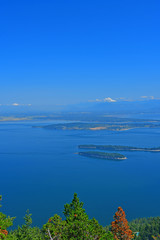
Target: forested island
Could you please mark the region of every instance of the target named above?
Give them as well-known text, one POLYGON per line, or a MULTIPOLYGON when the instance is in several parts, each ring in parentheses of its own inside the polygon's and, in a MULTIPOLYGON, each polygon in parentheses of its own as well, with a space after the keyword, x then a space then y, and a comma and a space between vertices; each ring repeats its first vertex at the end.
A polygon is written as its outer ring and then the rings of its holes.
POLYGON ((124 160, 127 158, 123 155, 118 153, 110 153, 102 152, 92 151, 88 151, 86 152, 78 152, 79 155, 92 158, 95 158, 107 160, 124 160))
POLYGON ((52 130, 90 130, 94 131, 105 130, 117 131, 121 131, 138 128, 159 128, 160 126, 160 124, 146 123, 128 123, 122 124, 124 123, 113 123, 115 124, 109 123, 95 123, 91 122, 89 123, 79 122, 76 122, 72 123, 64 123, 54 124, 43 126, 32 126, 35 128, 40 128, 52 130))
POLYGON ((160 147, 152 148, 141 148, 129 146, 115 145, 79 145, 78 148, 83 149, 94 149, 101 150, 116 151, 140 151, 155 152, 160 152, 160 147))

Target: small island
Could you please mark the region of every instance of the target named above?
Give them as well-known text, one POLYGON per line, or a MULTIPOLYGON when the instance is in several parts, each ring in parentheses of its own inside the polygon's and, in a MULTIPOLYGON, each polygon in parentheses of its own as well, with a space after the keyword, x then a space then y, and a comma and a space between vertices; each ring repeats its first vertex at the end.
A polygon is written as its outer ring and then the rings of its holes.
POLYGON ((127 159, 124 155, 117 153, 110 153, 102 152, 92 151, 88 151, 86 152, 78 152, 79 155, 92 158, 95 158, 107 160, 123 160, 127 159))
POLYGON ((154 148, 141 148, 129 146, 113 145, 79 145, 78 147, 81 149, 96 149, 100 150, 115 151, 141 151, 145 152, 143 151, 150 152, 160 152, 160 147, 154 148))

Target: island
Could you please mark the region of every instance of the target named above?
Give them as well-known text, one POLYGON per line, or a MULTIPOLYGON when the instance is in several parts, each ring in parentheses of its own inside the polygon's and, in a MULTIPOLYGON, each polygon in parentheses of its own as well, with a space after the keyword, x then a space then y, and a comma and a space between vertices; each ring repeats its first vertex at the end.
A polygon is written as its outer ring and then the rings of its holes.
POLYGON ((80 122, 75 122, 71 123, 64 123, 54 124, 43 126, 32 126, 35 128, 41 128, 51 130, 86 130, 97 131, 102 130, 119 131, 123 131, 138 128, 159 128, 160 126, 160 124, 150 123, 124 123, 126 124, 120 123, 113 123, 115 124, 109 123, 98 123, 92 122, 88 123, 80 122))
POLYGON ((104 152, 92 151, 88 151, 86 152, 78 152, 79 155, 92 158, 95 158, 107 160, 123 160, 127 159, 124 155, 117 153, 108 153, 104 152))
POLYGON ((152 148, 141 148, 129 146, 115 145, 79 145, 78 148, 81 149, 95 149, 100 150, 115 151, 139 151, 154 152, 160 152, 160 147, 152 148))

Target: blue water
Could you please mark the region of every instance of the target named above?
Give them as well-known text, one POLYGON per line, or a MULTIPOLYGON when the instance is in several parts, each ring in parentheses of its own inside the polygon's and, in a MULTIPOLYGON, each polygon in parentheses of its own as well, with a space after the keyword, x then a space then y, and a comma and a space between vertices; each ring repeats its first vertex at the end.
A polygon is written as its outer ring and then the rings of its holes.
MULTIPOLYGON (((160 215, 160 153, 138 152, 120 152, 128 157, 126 161, 109 161, 83 157, 75 154, 78 150, 77 146, 80 144, 112 144, 127 145, 139 147, 155 147, 160 146, 160 129, 139 129, 119 132, 103 131, 76 131, 48 130, 37 128, 32 128, 31 125, 40 125, 40 123, 0 123, 0 192, 3 196, 2 207, 2 211, 12 216, 16 216, 15 225, 23 223, 23 218, 26 210, 29 209, 32 214, 34 225, 42 226, 47 221, 49 217, 57 213, 63 217, 63 207, 66 202, 71 202, 74 192, 77 192, 80 199, 84 204, 86 211, 90 218, 94 217, 104 226, 112 221, 115 212, 118 206, 122 206, 126 213, 129 220, 139 217, 143 217, 156 216, 160 215)), ((47 125, 49 123, 42 123, 47 125)))

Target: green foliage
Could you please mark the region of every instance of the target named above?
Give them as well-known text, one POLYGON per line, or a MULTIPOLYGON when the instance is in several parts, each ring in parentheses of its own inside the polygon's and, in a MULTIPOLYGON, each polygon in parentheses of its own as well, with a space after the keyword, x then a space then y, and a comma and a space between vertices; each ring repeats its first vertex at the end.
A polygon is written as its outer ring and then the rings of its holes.
POLYGON ((100 240, 104 239, 103 240, 105 239, 108 240, 114 240, 113 234, 109 231, 106 233, 106 237, 102 238, 104 237, 100 238, 100 240))
MULTIPOLYGON (((95 218, 89 219, 83 207, 83 203, 81 203, 75 192, 72 202, 69 204, 65 204, 64 209, 64 214, 65 218, 64 220, 59 216, 57 214, 50 218, 47 223, 43 226, 42 230, 37 227, 32 227, 32 220, 31 215, 28 210, 24 218, 25 222, 22 226, 8 233, 7 229, 12 226, 14 218, 8 217, 4 214, 0 212, 0 239, 7 240, 49 240, 53 239, 62 240, 74 239, 79 240, 114 240, 113 234, 110 232, 111 228, 110 226, 103 228, 98 222, 95 218)), ((129 226, 132 231, 134 235, 134 239, 141 240, 160 240, 160 217, 153 217, 147 218, 137 219, 129 222, 129 226)), ((1 195, 0 199, 2 199, 1 195)))
MULTIPOLYGON (((134 235, 134 239, 139 240, 159 240, 160 238, 160 217, 151 217, 149 218, 141 218, 133 220, 130 222, 129 223, 130 228, 132 231, 134 235)), ((111 230, 111 226, 107 226, 106 229, 106 231, 110 231, 111 230)))
POLYGON ((64 208, 64 212, 63 212, 66 218, 66 224, 65 233, 67 237, 68 235, 68 239, 76 239, 74 238, 80 239, 84 239, 84 238, 88 239, 89 232, 88 225, 88 221, 89 223, 88 217, 83 208, 83 203, 79 201, 79 197, 78 199, 76 192, 72 201, 70 204, 65 204, 64 208))
POLYGON ((66 222, 64 221, 62 221, 61 217, 56 214, 57 215, 52 216, 54 217, 49 218, 48 222, 43 226, 43 230, 45 233, 47 237, 48 240, 49 238, 48 233, 48 229, 52 237, 57 237, 59 239, 64 239, 64 229, 66 225, 66 222))
POLYGON ((134 239, 143 240, 148 240, 159 239, 160 229, 160 217, 151 217, 149 218, 142 218, 134 220, 129 223, 130 227, 131 228, 133 232, 139 232, 139 236, 134 239))
POLYGON ((0 212, 0 223, 1 229, 6 229, 13 225, 13 222, 14 218, 8 217, 4 214, 0 212))
POLYGON ((83 208, 83 203, 79 201, 79 198, 78 198, 76 193, 75 192, 72 202, 69 204, 65 204, 64 208, 64 212, 63 212, 66 219, 64 221, 57 215, 49 219, 48 223, 43 226, 43 230, 44 230, 49 240, 49 232, 54 240, 57 236, 57 239, 61 239, 65 240, 69 239, 71 240, 75 239, 80 240, 104 239, 113 240, 113 235, 109 232, 108 234, 104 229, 101 225, 100 226, 96 219, 89 220, 88 216, 83 208))
POLYGON ((29 211, 28 209, 24 218, 25 222, 25 224, 21 226, 23 227, 18 227, 18 229, 13 231, 9 234, 7 239, 12 240, 43 240, 44 238, 44 236, 41 230, 37 227, 33 227, 33 228, 31 227, 32 221, 31 215, 33 215, 29 213, 29 211))
POLYGON ((102 239, 112 240, 113 238, 113 234, 110 232, 106 232, 106 231, 98 222, 95 218, 94 218, 90 220, 89 223, 89 229, 90 235, 92 238, 93 239, 99 239, 104 240, 102 239))
MULTIPOLYGON (((12 218, 8 216, 8 217, 4 214, 0 212, 0 239, 6 239, 6 238, 8 234, 7 228, 8 228, 13 225, 13 222, 14 218, 12 218)), ((2 196, 0 194, 0 200, 2 200, 2 196)))

